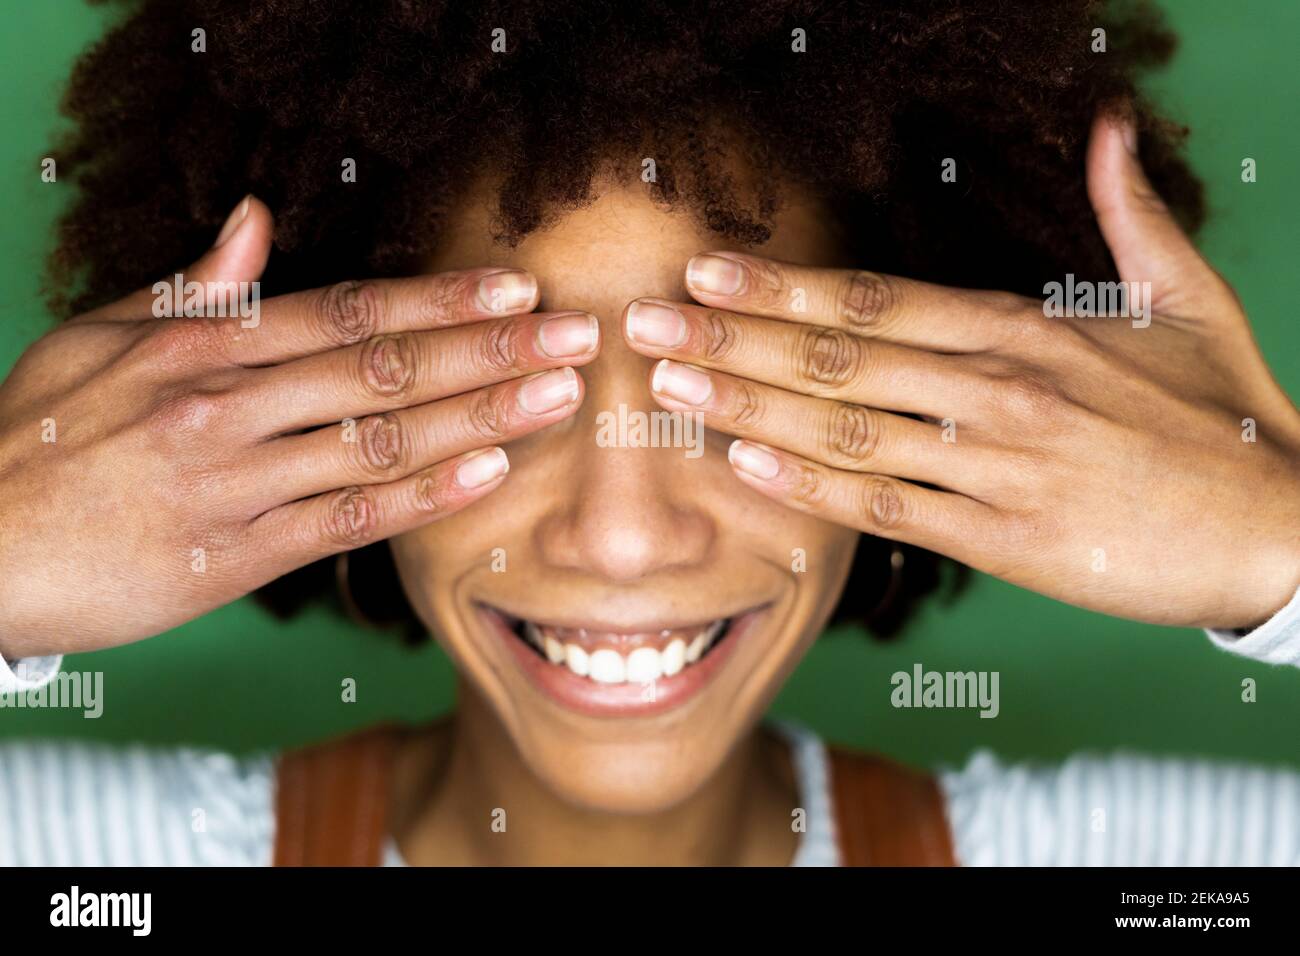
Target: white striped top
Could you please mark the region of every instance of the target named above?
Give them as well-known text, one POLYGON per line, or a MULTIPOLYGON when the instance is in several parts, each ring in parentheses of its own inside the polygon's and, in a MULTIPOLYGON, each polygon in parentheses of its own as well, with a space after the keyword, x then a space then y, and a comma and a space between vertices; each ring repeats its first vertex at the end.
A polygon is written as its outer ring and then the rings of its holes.
MULTIPOLYGON (((977 752, 963 767, 939 772, 958 863, 966 865, 1241 865, 1300 865, 1300 772, 1289 769, 1134 755, 1077 755, 1055 766, 1007 765, 988 751, 977 752)), ((269 865, 274 843, 274 755, 235 756, 203 750, 59 742, 0 741, 0 866, 269 865)), ((839 864, 825 748, 817 734, 793 722, 775 724, 790 742, 806 825, 792 865, 822 866, 839 864)), ((1290 604, 1265 625, 1245 637, 1212 632, 1210 638, 1227 650, 1274 664, 1300 666, 1300 591, 1290 604)), ((0 661, 0 692, 22 684, 0 661)), ((390 844, 385 861, 400 866, 400 853, 390 844)))

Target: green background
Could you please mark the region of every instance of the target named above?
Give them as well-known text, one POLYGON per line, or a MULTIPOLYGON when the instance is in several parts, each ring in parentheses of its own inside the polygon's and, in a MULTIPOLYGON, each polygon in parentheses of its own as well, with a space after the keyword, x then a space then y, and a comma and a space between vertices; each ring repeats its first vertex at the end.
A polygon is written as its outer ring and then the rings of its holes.
MULTIPOLYGON (((1075 750, 1120 748, 1166 753, 1199 753, 1300 765, 1300 671, 1250 662, 1216 650, 1199 632, 1143 626, 1078 610, 978 575, 966 595, 950 607, 928 607, 901 641, 882 647, 847 631, 823 639, 785 687, 773 710, 803 720, 830 737, 920 762, 959 762, 977 747, 989 746, 1007 756, 1057 759, 1075 750), (1000 670, 1001 715, 981 720, 975 711, 895 710, 889 705, 890 674, 918 662, 937 670, 1000 670), (1258 703, 1241 702, 1241 681, 1249 676, 1258 682, 1258 703)), ((246 599, 164 636, 123 649, 68 658, 64 669, 104 671, 105 714, 95 721, 67 711, 0 711, 0 736, 37 735, 200 743, 241 750, 315 739, 385 717, 428 718, 450 706, 454 682, 449 662, 432 644, 413 652, 319 610, 282 625, 246 599), (358 702, 341 703, 340 680, 357 678, 358 702)), ((1296 122, 1300 5, 1290 0, 1223 3, 1219 0, 1167 3, 1170 22, 1183 39, 1172 67, 1152 79, 1151 90, 1170 114, 1193 127, 1189 158, 1207 185, 1212 214, 1201 245, 1245 301, 1265 354, 1290 396, 1300 395, 1296 309, 1296 223, 1300 221, 1300 137, 1296 122), (1239 164, 1247 155, 1258 161, 1258 183, 1242 184, 1239 164)), ((71 0, 6 5, 0 39, 0 161, 5 213, 0 220, 0 369, 6 370, 50 324, 39 299, 41 267, 65 187, 39 182, 39 163, 57 126, 56 103, 74 56, 100 33, 114 12, 71 0)))

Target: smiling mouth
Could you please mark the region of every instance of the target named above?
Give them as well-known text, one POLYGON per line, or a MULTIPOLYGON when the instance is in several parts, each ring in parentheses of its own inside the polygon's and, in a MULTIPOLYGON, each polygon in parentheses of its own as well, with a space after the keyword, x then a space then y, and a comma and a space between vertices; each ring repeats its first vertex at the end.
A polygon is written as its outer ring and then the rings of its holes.
POLYGON ((596 717, 648 716, 673 709, 701 694, 734 655, 732 649, 745 642, 767 616, 770 603, 728 616, 685 626, 658 627, 643 625, 634 629, 613 629, 609 623, 596 624, 571 621, 559 624, 526 618, 477 601, 477 610, 490 632, 497 636, 534 687, 562 707, 596 717))
POLYGON ((561 626, 531 621, 498 612, 516 638, 523 642, 536 654, 553 665, 566 668, 575 675, 602 684, 644 683, 674 676, 697 664, 730 634, 732 618, 718 619, 703 625, 646 632, 619 632, 561 626))

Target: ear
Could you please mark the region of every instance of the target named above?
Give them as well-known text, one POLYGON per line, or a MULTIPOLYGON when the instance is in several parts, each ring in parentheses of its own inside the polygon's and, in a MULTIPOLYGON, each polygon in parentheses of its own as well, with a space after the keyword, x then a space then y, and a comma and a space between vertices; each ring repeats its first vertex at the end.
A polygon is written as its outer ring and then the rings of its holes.
POLYGON ((1189 307, 1204 311, 1202 300, 1211 289, 1220 294, 1229 289, 1199 253, 1146 177, 1137 153, 1137 134, 1132 118, 1099 112, 1093 123, 1086 161, 1087 190, 1102 233, 1110 249, 1121 277, 1125 282, 1151 282, 1153 308, 1187 314, 1189 307))

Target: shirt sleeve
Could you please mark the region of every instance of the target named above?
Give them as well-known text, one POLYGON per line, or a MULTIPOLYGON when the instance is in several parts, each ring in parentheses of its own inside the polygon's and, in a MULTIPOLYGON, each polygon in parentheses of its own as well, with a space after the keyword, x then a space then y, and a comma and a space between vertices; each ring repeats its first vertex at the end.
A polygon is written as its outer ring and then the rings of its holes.
POLYGON ((988 751, 980 751, 963 769, 940 773, 957 860, 967 866, 1300 866, 1300 774, 1288 769, 1126 755, 1073 757, 1056 766, 1004 765, 988 751))
POLYGON ((1207 634, 1216 645, 1228 651, 1267 663, 1300 666, 1300 588, 1290 602, 1265 623, 1253 630, 1245 633, 1221 630, 1207 630, 1207 634))
POLYGON ((274 834, 274 756, 242 757, 196 749, 14 740, 0 742, 0 866, 221 866, 270 865, 274 834))
POLYGON ((0 694, 23 692, 36 689, 50 682, 59 671, 63 658, 62 654, 52 656, 27 658, 9 661, 0 656, 0 694))

